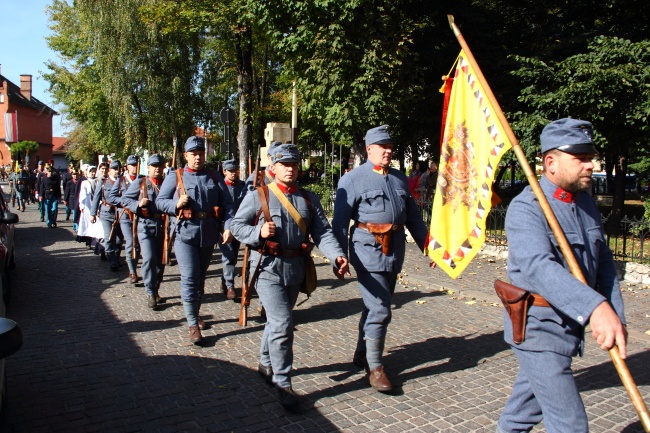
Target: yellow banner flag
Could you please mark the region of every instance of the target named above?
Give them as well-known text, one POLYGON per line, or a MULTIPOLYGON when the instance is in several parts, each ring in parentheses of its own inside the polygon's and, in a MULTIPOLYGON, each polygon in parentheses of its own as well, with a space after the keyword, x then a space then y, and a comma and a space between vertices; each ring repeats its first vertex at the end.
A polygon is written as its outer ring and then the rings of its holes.
POLYGON ((492 184, 499 161, 511 145, 488 100, 462 50, 455 73, 444 130, 436 191, 433 202, 429 241, 426 252, 431 259, 452 278, 457 278, 479 251, 485 240, 486 219, 492 205, 492 184))

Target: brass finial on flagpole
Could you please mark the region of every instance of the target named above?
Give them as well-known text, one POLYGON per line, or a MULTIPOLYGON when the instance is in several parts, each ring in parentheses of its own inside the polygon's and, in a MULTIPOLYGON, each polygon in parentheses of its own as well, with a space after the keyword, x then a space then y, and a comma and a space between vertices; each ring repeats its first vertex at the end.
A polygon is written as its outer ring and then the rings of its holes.
MULTIPOLYGON (((447 15, 449 24, 461 46, 467 61, 473 69, 477 80, 481 85, 487 98, 493 106, 494 112, 509 140, 522 169, 537 199, 571 272, 576 279, 586 284, 586 280, 561 227, 558 222, 550 205, 540 186, 535 173, 530 166, 526 157, 506 118, 479 67, 460 31, 454 21, 453 15, 447 15)), ((618 347, 614 346, 609 351, 610 356, 623 384, 640 419, 645 432, 650 433, 650 415, 627 366, 619 351, 618 347)))

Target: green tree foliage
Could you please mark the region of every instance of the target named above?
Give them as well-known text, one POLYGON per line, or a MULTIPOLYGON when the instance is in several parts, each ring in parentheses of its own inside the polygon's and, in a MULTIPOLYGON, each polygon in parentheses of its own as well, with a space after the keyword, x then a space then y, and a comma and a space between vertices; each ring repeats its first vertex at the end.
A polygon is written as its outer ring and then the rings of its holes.
POLYGON ((13 158, 19 157, 23 157, 27 155, 31 155, 39 149, 39 144, 35 141, 28 140, 24 140, 12 144, 10 148, 10 152, 13 158))
POLYGON ((243 159, 250 153, 254 142, 264 142, 264 129, 268 121, 277 121, 281 111, 273 95, 276 91, 275 80, 279 66, 265 36, 266 32, 260 30, 260 23, 252 12, 254 1, 236 0, 217 2, 202 0, 163 1, 152 2, 143 10, 148 22, 157 23, 164 32, 178 32, 201 36, 202 45, 200 65, 201 74, 197 83, 202 97, 202 124, 214 128, 222 126, 218 116, 226 104, 233 106, 237 115, 237 125, 232 129, 237 136, 239 154, 243 159))
POLYGON ((650 145, 648 138, 650 110, 650 40, 635 42, 621 38, 598 36, 589 46, 587 52, 574 55, 560 61, 546 62, 535 58, 515 57, 521 67, 514 73, 529 85, 522 90, 520 100, 529 107, 529 111, 517 113, 519 131, 524 131, 522 143, 530 152, 538 147, 538 141, 532 138, 540 133, 541 126, 551 120, 566 117, 580 118, 592 121, 597 134, 595 138, 601 149, 609 173, 615 168, 616 175, 614 214, 619 215, 622 211, 624 196, 624 177, 627 172, 629 160, 632 156, 647 155, 650 145))
MULTIPOLYGON (((310 2, 301 0, 285 2, 280 9, 274 1, 256 1, 258 15, 269 29, 274 49, 278 50, 283 63, 282 72, 289 82, 295 80, 301 96, 301 140, 313 137, 312 147, 319 148, 331 137, 330 144, 352 143, 361 151, 365 131, 370 127, 385 123, 390 123, 399 142, 423 141, 433 137, 432 118, 422 119, 433 110, 425 109, 422 117, 413 116, 413 110, 432 103, 433 92, 431 86, 438 87, 440 83, 430 75, 431 70, 423 67, 422 59, 414 48, 417 39, 435 26, 427 13, 432 9, 423 2, 401 1, 330 1, 310 2)), ((440 74, 434 71, 436 79, 440 74)))
POLYGON ((160 151, 171 147, 171 137, 191 135, 196 115, 197 96, 193 81, 198 71, 198 37, 175 33, 164 34, 153 24, 145 25, 138 10, 147 0, 93 1, 74 2, 73 6, 62 0, 55 0, 49 9, 54 35, 48 39, 50 46, 61 55, 62 64, 51 61, 47 65, 51 72, 44 75, 50 82, 56 101, 66 105, 69 117, 84 125, 89 143, 99 152, 123 155, 145 148, 154 151, 160 151))

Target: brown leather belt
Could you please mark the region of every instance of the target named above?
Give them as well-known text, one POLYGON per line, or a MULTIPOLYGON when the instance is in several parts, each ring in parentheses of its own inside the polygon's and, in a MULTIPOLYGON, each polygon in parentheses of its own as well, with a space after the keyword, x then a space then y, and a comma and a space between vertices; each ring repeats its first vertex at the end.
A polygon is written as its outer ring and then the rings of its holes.
POLYGON ((551 305, 546 299, 541 296, 537 294, 530 293, 530 296, 533 300, 532 306, 547 307, 551 307, 551 305))
POLYGON ((304 250, 300 249, 286 249, 276 248, 272 250, 268 248, 258 248, 257 251, 261 254, 275 256, 280 256, 286 258, 292 258, 304 256, 310 254, 304 250))
MULTIPOLYGON (((370 231, 367 224, 360 221, 356 221, 356 227, 370 231)), ((391 229, 392 231, 396 231, 403 230, 404 228, 404 224, 393 224, 391 229)))
POLYGON ((195 218, 198 219, 219 218, 219 211, 217 207, 217 211, 213 210, 214 211, 208 212, 194 211, 190 209, 181 209, 178 216, 184 219, 191 219, 195 218))

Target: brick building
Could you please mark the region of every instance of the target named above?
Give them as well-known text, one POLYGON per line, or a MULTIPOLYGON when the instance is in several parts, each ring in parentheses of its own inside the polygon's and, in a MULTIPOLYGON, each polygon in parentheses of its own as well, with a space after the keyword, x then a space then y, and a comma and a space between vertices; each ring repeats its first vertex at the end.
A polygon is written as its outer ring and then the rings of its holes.
POLYGON ((0 165, 11 164, 10 148, 12 143, 29 140, 39 143, 39 149, 30 157, 29 164, 30 168, 34 168, 39 160, 46 161, 52 159, 53 137, 53 116, 59 114, 32 95, 32 75, 20 75, 20 87, 0 74, 0 165))

